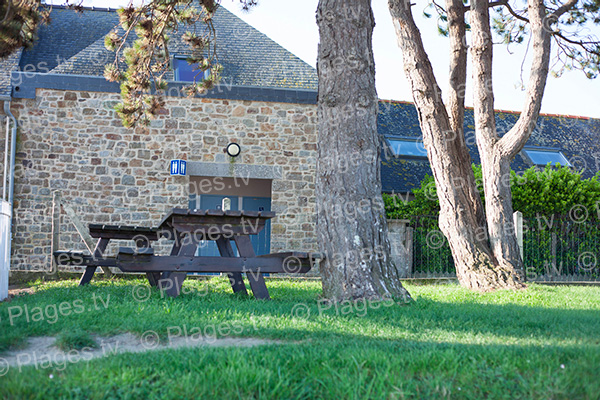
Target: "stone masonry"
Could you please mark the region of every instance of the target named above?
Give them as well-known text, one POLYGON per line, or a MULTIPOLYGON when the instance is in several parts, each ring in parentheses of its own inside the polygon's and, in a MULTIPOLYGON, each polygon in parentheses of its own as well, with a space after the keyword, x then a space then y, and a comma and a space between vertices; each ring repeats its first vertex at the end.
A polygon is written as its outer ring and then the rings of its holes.
MULTIPOLYGON (((315 230, 315 199, 314 195, 317 133, 315 105, 195 98, 169 98, 162 114, 147 127, 124 128, 113 109, 119 98, 118 94, 110 93, 37 89, 35 99, 13 100, 12 110, 20 124, 17 147, 12 269, 50 269, 52 205, 52 191, 60 190, 63 200, 71 205, 84 223, 156 226, 167 211, 174 207, 187 207, 190 176, 169 176, 170 159, 184 159, 188 161, 231 165, 232 160, 222 151, 229 142, 238 142, 243 151, 235 161, 236 167, 241 165, 274 166, 281 170, 280 177, 272 180, 272 210, 279 214, 272 224, 271 251, 301 250, 316 251, 315 230)), ((61 218, 60 248, 65 249, 86 249, 82 241, 64 212, 61 218)), ((132 245, 114 241, 108 253, 113 255, 117 245, 132 245)))

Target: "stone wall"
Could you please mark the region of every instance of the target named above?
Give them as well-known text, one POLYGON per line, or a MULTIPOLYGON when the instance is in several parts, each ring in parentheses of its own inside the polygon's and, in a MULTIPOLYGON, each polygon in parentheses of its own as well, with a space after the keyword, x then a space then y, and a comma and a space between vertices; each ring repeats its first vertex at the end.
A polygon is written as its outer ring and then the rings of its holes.
MULTIPOLYGON (((272 224, 271 251, 297 250, 316 251, 314 190, 316 153, 316 106, 306 105, 231 100, 168 98, 164 112, 146 128, 124 129, 113 108, 119 98, 118 94, 37 89, 36 99, 14 100, 12 109, 19 122, 13 238, 13 269, 41 269, 50 267, 52 192, 60 189, 63 199, 73 207, 84 223, 156 226, 164 214, 173 207, 187 207, 190 176, 169 176, 169 160, 178 158, 193 163, 231 164, 223 149, 230 142, 240 143, 242 154, 235 159, 235 171, 251 165, 277 167, 280 174, 272 183, 272 210, 279 214, 272 224)), ((64 249, 85 249, 84 244, 63 212, 61 227, 60 247, 64 249)), ((121 244, 114 242, 108 253, 121 244)))

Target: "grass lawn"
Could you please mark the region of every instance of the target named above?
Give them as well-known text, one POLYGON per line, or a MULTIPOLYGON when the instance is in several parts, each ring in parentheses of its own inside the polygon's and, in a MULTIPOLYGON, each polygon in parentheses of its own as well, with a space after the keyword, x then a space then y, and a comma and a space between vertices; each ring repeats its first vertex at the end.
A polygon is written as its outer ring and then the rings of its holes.
POLYGON ((336 308, 319 303, 320 285, 318 281, 271 280, 267 282, 273 301, 260 301, 233 295, 226 279, 216 278, 209 281, 186 281, 184 288, 189 292, 175 299, 163 299, 158 291, 149 292, 142 280, 94 281, 91 286, 80 288, 72 281, 38 284, 34 294, 22 296, 0 305, 0 353, 24 345, 24 337, 57 336, 66 347, 72 342, 91 340, 90 335, 110 335, 129 332, 142 336, 154 331, 164 343, 176 335, 203 333, 207 335, 270 338, 283 343, 257 347, 185 348, 116 355, 67 365, 10 368, 0 379, 0 398, 109 398, 148 399, 163 398, 234 399, 263 398, 400 399, 409 398, 600 399, 600 287, 554 287, 534 285, 520 292, 471 293, 455 285, 407 286, 416 301, 408 305, 385 303, 342 304, 336 308))

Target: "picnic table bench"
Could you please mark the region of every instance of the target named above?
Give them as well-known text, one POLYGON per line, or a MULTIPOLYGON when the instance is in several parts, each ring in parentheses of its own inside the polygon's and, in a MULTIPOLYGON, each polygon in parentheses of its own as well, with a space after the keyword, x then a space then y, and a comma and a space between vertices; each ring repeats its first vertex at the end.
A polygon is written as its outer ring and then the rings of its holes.
POLYGON ((270 298, 262 273, 308 273, 320 255, 303 252, 283 252, 256 256, 249 235, 256 235, 265 227, 265 223, 277 214, 269 211, 236 211, 185 209, 175 208, 165 216, 156 228, 89 224, 90 236, 99 239, 92 255, 80 252, 58 251, 54 253, 57 264, 86 266, 85 271, 80 281, 80 285, 89 284, 97 268, 103 266, 119 268, 123 272, 145 273, 150 285, 159 287, 169 295, 175 297, 181 292, 181 287, 188 273, 227 273, 234 293, 247 293, 242 274, 245 273, 255 297, 261 299, 270 298), (203 240, 211 240, 216 242, 221 257, 196 256, 197 248, 203 240), (135 241, 135 247, 120 247, 117 256, 105 257, 104 253, 111 239, 135 241), (174 241, 169 256, 156 256, 151 244, 162 238, 174 241), (231 241, 235 242, 239 256, 234 253, 231 241))

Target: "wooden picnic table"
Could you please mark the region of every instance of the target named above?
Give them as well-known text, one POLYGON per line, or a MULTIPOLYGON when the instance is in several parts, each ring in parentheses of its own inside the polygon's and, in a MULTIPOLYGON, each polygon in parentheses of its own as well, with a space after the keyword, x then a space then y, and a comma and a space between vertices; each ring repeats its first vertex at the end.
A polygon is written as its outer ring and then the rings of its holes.
POLYGON ((265 211, 236 211, 185 209, 175 208, 165 216, 156 228, 89 224, 90 236, 99 239, 92 255, 63 251, 54 253, 58 265, 84 265, 86 269, 80 281, 80 285, 88 284, 92 279, 97 267, 104 266, 118 267, 124 272, 140 272, 145 273, 151 285, 159 288, 174 297, 180 294, 183 282, 189 272, 202 273, 227 273, 234 293, 247 293, 242 274, 245 273, 255 298, 270 299, 264 279, 263 273, 307 273, 319 255, 302 252, 285 252, 256 256, 249 235, 255 235, 264 229, 266 222, 275 216, 275 212, 265 211), (111 239, 131 240, 135 241, 135 248, 120 248, 116 257, 105 257, 104 253, 111 239), (211 240, 216 242, 221 257, 196 256, 197 249, 203 240, 211 240), (174 241, 169 256, 156 256, 151 244, 162 238, 174 241), (236 255, 231 244, 233 239, 240 255, 236 255))

